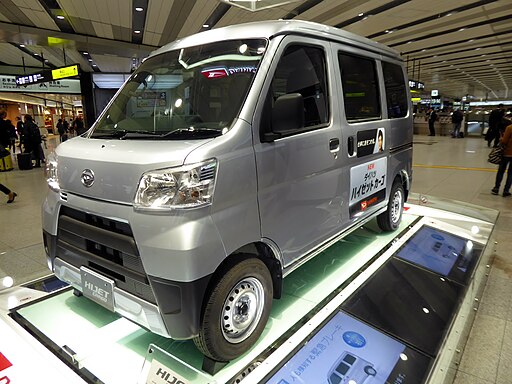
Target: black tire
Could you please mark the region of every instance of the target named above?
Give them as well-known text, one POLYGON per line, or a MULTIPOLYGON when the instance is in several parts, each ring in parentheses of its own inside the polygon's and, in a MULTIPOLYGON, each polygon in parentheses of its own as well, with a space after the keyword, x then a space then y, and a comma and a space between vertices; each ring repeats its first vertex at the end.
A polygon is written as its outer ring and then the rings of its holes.
POLYGON ((248 258, 235 265, 222 276, 212 289, 211 293, 205 306, 199 335, 194 339, 194 343, 203 354, 217 361, 229 361, 241 355, 251 348, 261 334, 267 322, 271 309, 273 293, 272 279, 269 270, 261 260, 254 258, 248 258))
POLYGON ((365 373, 369 375, 369 376, 373 376, 375 377, 377 373, 377 371, 371 366, 366 366, 364 369, 365 373))
POLYGON ((399 226, 401 221, 404 203, 404 190, 400 180, 395 180, 392 187, 388 204, 386 211, 381 214, 377 216, 377 222, 380 229, 386 232, 390 232, 396 230, 399 226))
POLYGON ((75 288, 73 288, 73 292, 74 296, 78 297, 82 297, 83 295, 83 293, 77 289, 75 288))

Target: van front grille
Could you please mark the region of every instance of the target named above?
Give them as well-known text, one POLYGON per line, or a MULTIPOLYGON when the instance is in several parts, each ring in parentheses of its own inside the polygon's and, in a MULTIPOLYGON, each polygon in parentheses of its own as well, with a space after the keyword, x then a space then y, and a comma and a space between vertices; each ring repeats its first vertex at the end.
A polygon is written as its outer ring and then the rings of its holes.
POLYGON ((141 260, 130 225, 120 221, 84 212, 68 207, 62 206, 59 215, 57 238, 56 256, 78 268, 85 266, 114 280, 117 287, 152 303, 156 302, 141 260))

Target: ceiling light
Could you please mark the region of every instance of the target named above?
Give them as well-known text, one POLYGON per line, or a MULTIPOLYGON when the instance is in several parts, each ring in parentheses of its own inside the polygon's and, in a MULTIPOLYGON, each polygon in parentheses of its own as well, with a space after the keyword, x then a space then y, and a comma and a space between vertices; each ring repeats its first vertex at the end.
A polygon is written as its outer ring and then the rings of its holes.
POLYGON ((422 52, 426 51, 426 49, 422 49, 422 52))
POLYGON ((134 9, 138 12, 142 12, 144 9, 141 7, 137 7, 134 9))
POLYGON ((92 64, 93 68, 94 67, 98 66, 96 64, 92 64))
POLYGON ((58 15, 56 16, 57 18, 58 19, 62 20, 65 19, 65 17, 61 15, 58 15))
POLYGON ((466 29, 464 28, 460 28, 459 31, 464 31, 466 29))
POLYGON ((94 61, 90 58, 87 60, 90 62, 94 61))
POLYGON ((452 15, 452 13, 449 13, 444 16, 448 16, 447 17, 452 15))
POLYGON ((357 15, 360 17, 361 17, 365 14, 362 12, 357 15))
POLYGON ((83 54, 85 55, 89 55, 87 54, 89 53, 84 51, 83 54))
POLYGON ((18 45, 23 48, 24 47, 26 46, 23 44, 18 45))
POLYGON ((139 34, 142 32, 139 30, 135 30, 134 32, 135 34, 139 34))
POLYGON ((475 39, 472 39, 468 40, 468 42, 473 42, 474 40, 475 39))
POLYGON ((209 28, 209 24, 203 24, 203 28, 209 28))

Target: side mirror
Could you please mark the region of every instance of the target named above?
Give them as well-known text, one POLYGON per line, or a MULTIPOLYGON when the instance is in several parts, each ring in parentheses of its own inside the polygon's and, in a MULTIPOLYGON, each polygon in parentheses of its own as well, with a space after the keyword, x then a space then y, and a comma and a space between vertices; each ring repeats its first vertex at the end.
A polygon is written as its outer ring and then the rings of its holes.
POLYGON ((287 132, 291 132, 304 127, 305 116, 304 111, 304 103, 303 96, 299 93, 290 93, 278 97, 272 109, 272 132, 279 134, 286 134, 287 132))

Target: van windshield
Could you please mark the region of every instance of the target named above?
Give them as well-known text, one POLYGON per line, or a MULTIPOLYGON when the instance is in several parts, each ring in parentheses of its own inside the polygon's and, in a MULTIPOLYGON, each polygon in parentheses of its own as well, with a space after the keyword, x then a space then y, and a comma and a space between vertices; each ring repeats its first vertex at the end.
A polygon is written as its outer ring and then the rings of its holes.
POLYGON ((89 137, 94 138, 133 139, 163 139, 167 140, 200 139, 215 137, 227 132, 241 108, 265 50, 268 42, 264 39, 248 39, 217 42, 163 53, 147 59, 130 77, 112 103, 99 119, 89 137))

